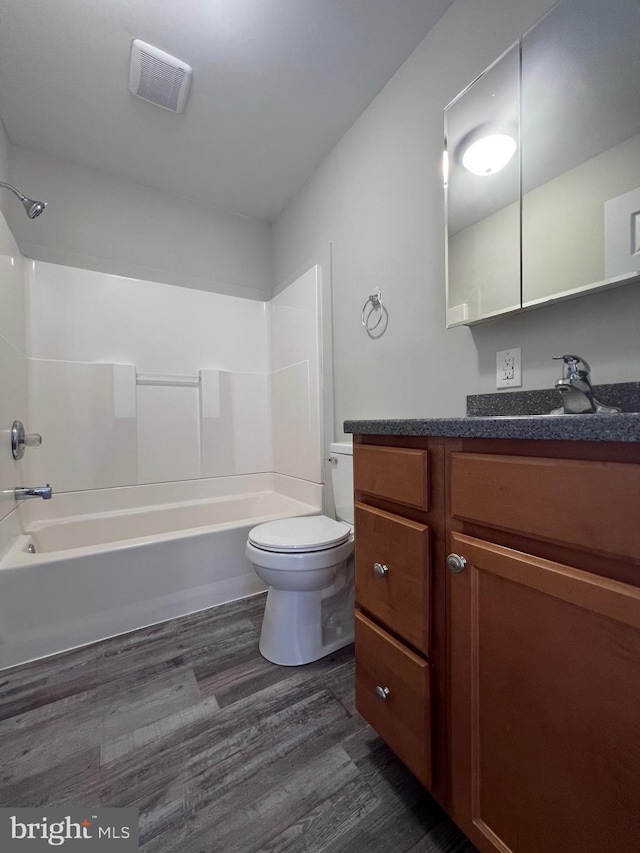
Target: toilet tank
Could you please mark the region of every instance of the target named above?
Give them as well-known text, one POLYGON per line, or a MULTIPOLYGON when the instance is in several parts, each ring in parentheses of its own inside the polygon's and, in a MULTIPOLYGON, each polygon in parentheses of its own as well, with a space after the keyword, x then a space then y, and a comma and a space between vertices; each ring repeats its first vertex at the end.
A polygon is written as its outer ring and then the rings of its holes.
POLYGON ((330 443, 330 449, 332 482, 334 501, 337 519, 352 524, 354 523, 354 498, 353 475, 353 448, 352 441, 330 443))

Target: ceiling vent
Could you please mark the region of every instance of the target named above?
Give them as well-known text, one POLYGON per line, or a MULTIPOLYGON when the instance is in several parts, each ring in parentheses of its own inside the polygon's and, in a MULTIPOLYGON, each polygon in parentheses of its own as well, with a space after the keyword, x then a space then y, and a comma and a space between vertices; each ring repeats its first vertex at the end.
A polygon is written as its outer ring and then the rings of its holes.
POLYGON ((174 112, 182 112, 188 95, 193 69, 187 64, 149 44, 136 38, 132 46, 129 86, 131 92, 142 99, 174 112))

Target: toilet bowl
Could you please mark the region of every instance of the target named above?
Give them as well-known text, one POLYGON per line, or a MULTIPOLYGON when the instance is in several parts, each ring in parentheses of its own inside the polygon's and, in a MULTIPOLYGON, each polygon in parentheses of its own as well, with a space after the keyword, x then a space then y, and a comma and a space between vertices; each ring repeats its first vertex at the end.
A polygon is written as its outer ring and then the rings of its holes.
MULTIPOLYGON (((246 555, 257 574, 269 588, 260 640, 260 652, 268 660, 276 664, 293 666, 312 662, 352 642, 353 638, 353 559, 354 545, 352 519, 335 520, 326 516, 320 515, 282 519, 260 525, 250 531, 246 547, 246 555)), ((331 444, 335 501, 343 516, 351 514, 345 507, 353 508, 352 446, 349 442, 331 444), (342 487, 348 490, 348 503, 341 493, 342 487)))

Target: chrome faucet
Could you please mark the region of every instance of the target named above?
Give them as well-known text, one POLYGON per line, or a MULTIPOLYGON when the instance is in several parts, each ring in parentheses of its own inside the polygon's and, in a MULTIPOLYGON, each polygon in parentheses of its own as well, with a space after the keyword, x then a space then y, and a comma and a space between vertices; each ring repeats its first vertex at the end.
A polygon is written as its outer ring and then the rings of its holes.
POLYGON ((40 487, 16 487, 14 490, 14 497, 16 501, 39 497, 45 500, 51 499, 53 494, 51 485, 47 484, 46 486, 40 487))
POLYGON ((563 361, 563 377, 555 381, 555 388, 561 393, 563 400, 563 406, 553 411, 552 414, 616 413, 620 412, 620 408, 603 405, 594 395, 590 375, 591 368, 587 362, 579 356, 571 354, 553 357, 563 361))

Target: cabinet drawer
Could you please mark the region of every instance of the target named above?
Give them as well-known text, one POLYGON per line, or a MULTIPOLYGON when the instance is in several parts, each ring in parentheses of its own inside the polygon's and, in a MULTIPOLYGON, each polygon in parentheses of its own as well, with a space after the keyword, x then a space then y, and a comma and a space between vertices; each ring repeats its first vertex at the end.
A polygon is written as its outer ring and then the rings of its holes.
POLYGON ((425 786, 429 787, 432 779, 430 683, 429 664, 407 649, 356 610, 355 619, 356 678, 356 708, 425 786), (389 691, 384 700, 379 697, 377 688, 389 691))
POLYGON ((355 444, 354 449, 354 474, 355 490, 426 511, 429 507, 428 468, 428 454, 427 450, 376 446, 355 444))
POLYGON ((428 655, 430 631, 430 532, 427 526, 380 510, 356 503, 355 516, 356 601, 358 605, 408 642, 428 655))
POLYGON ((626 558, 640 564, 640 526, 638 522, 638 508, 640 504, 640 466, 635 464, 463 453, 451 453, 451 512, 454 517, 606 555, 626 558))

